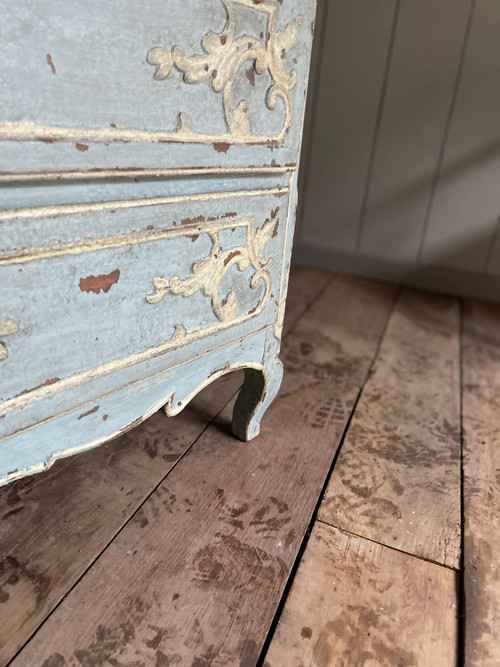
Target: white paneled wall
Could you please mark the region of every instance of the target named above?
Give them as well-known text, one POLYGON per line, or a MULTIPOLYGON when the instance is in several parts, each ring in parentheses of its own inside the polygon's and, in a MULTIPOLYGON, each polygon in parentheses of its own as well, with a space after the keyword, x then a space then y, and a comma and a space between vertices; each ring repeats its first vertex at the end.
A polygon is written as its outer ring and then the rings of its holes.
POLYGON ((300 261, 382 278, 398 280, 424 287, 500 300, 500 61, 500 0, 323 0, 319 3, 315 47, 301 181, 302 194, 295 257, 300 261))
POLYGON ((500 2, 496 0, 478 0, 475 7, 460 84, 426 236, 423 255, 426 261, 436 261, 455 268, 478 272, 489 272, 500 274, 500 257, 493 250, 500 211, 500 2))

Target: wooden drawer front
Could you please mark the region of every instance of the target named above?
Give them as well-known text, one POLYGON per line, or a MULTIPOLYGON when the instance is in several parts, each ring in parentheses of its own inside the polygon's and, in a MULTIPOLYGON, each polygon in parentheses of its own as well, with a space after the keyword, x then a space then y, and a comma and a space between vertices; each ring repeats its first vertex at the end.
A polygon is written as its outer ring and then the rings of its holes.
POLYGON ((276 322, 283 286, 283 266, 288 224, 288 188, 255 191, 198 195, 18 210, 1 214, 0 280, 3 287, 0 316, 0 417, 0 433, 6 434, 74 407, 74 401, 82 402, 205 353, 276 322))
POLYGON ((5 142, 1 150, 0 173, 100 169, 189 168, 266 166, 273 169, 295 164, 298 160, 314 15, 315 0, 177 0, 150 0, 138 3, 133 0, 36 0, 19 0, 4 7, 0 29, 0 85, 2 92, 0 139, 5 142))

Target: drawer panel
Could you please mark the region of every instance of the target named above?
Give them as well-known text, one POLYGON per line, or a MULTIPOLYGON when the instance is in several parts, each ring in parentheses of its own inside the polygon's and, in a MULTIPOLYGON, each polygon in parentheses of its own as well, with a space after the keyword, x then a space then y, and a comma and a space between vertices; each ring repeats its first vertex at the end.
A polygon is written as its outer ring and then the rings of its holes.
POLYGON ((284 289, 284 264, 289 240, 289 187, 266 190, 214 193, 140 200, 23 209, 1 213, 0 280, 3 287, 0 305, 0 417, 0 434, 5 435, 75 407, 75 401, 84 402, 211 351, 277 322, 284 289))
POLYGON ((131 0, 36 0, 21 0, 4 6, 0 31, 0 84, 2 91, 0 138, 3 142, 0 161, 0 173, 53 171, 172 169, 283 168, 297 163, 299 151, 314 17, 314 0, 304 0, 299 4, 290 0, 192 0, 135 2, 131 0))

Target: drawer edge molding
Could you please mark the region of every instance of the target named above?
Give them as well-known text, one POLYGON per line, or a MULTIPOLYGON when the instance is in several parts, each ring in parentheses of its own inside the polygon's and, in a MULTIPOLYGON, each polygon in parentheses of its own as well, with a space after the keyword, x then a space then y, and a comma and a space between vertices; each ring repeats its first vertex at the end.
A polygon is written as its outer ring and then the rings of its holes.
POLYGON ((190 202, 245 197, 256 197, 268 195, 285 196, 290 192, 290 186, 272 188, 200 193, 174 196, 94 202, 75 204, 64 204, 52 206, 42 206, 26 208, 20 208, 0 211, 0 222, 7 221, 55 217, 83 213, 92 213, 124 209, 190 202))
POLYGON ((215 166, 184 168, 151 168, 131 167, 114 169, 94 168, 75 170, 54 170, 15 172, 0 172, 0 184, 63 181, 88 181, 114 179, 134 179, 171 178, 191 176, 218 176, 274 174, 284 174, 292 172, 297 169, 297 163, 292 162, 284 165, 274 164, 270 165, 228 166, 215 166))
POLYGON ((34 403, 45 400, 63 392, 112 374, 162 355, 169 351, 191 343, 219 332, 232 325, 225 323, 220 323, 207 328, 188 332, 183 325, 177 325, 173 337, 168 341, 162 344, 135 354, 104 364, 96 368, 90 369, 62 379, 55 378, 47 384, 18 395, 5 401, 0 404, 0 419, 13 412, 19 411, 34 403))

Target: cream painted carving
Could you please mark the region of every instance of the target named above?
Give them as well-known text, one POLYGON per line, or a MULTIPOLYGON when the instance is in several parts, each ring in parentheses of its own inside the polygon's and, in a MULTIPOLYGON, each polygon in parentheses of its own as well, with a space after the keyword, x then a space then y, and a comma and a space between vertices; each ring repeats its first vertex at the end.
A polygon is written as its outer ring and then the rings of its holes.
POLYGON ((193 130, 190 116, 184 112, 179 113, 179 126, 176 131, 127 129, 106 127, 96 128, 76 128, 52 126, 29 121, 15 122, 0 122, 0 140, 95 143, 124 142, 181 142, 201 144, 206 143, 235 145, 278 144, 284 140, 291 127, 293 114, 291 92, 297 81, 297 72, 285 70, 285 55, 299 43, 299 27, 303 24, 304 17, 300 14, 282 30, 278 30, 279 0, 221 0, 226 10, 226 23, 220 34, 211 32, 201 40, 205 55, 186 56, 182 46, 174 46, 171 50, 161 47, 153 47, 147 54, 147 62, 155 67, 154 79, 165 80, 174 66, 184 73, 184 81, 188 83, 210 82, 214 91, 222 94, 224 115, 228 133, 208 134, 193 130), (257 75, 269 72, 272 82, 267 92, 266 103, 269 110, 275 110, 279 98, 283 100, 285 108, 285 117, 281 130, 273 136, 259 134, 252 129, 248 118, 248 103, 242 99, 235 105, 232 93, 237 74, 245 63, 253 63, 253 69, 257 75), (241 5, 266 14, 267 18, 267 29, 262 39, 249 36, 235 37, 236 24, 235 5, 241 5))
POLYGON ((296 73, 285 71, 284 57, 298 42, 299 29, 304 17, 299 16, 282 30, 278 32, 278 18, 279 6, 275 0, 222 0, 227 14, 226 24, 220 35, 212 32, 203 38, 202 45, 206 55, 187 57, 182 46, 175 46, 170 50, 158 47, 151 49, 147 56, 148 62, 156 67, 154 77, 157 81, 167 79, 174 65, 184 73, 184 81, 188 83, 210 82, 214 91, 222 94, 225 119, 229 134, 214 137, 193 132, 191 119, 185 112, 180 113, 180 126, 177 134, 179 139, 191 141, 202 136, 207 139, 242 144, 283 141, 290 128, 292 120, 292 105, 290 93, 296 83, 296 73), (253 132, 248 119, 248 103, 242 99, 235 107, 232 97, 233 86, 238 73, 245 62, 253 62, 256 74, 262 74, 268 70, 273 82, 267 92, 266 104, 271 111, 276 108, 278 97, 285 103, 285 119, 280 133, 273 137, 257 135, 253 132), (247 36, 235 37, 235 5, 242 5, 267 14, 268 18, 266 34, 262 40, 247 36))
MULTIPOLYGON (((188 331, 181 323, 175 326, 174 335, 163 343, 120 359, 102 364, 97 368, 84 371, 50 384, 42 386, 0 403, 0 418, 68 390, 160 356, 181 345, 186 345, 257 316, 264 310, 271 297, 271 277, 269 271, 274 259, 264 257, 264 251, 271 238, 276 234, 280 220, 277 212, 256 231, 254 218, 244 216, 182 228, 172 227, 156 232, 149 230, 145 236, 141 232, 97 239, 91 242, 83 241, 44 248, 23 249, 22 253, 4 257, 0 256, 0 265, 50 258, 68 254, 75 255, 104 249, 128 246, 168 238, 218 232, 224 229, 247 228, 247 242, 245 246, 234 248, 218 256, 217 270, 227 271, 233 265, 247 258, 255 272, 249 286, 255 289, 263 281, 264 293, 254 309, 231 320, 225 305, 221 303, 225 319, 199 329, 188 331), (237 251, 244 256, 236 255, 228 260, 228 256, 237 251)), ((0 220, 33 218, 42 219, 50 215, 70 215, 75 213, 92 212, 176 203, 183 201, 200 201, 231 197, 248 197, 268 195, 282 196, 289 193, 289 188, 270 188, 272 189, 199 194, 195 195, 137 200, 65 205, 53 207, 39 207, 31 209, 19 209, 14 212, 0 212, 0 220)), ((168 294, 163 281, 152 295, 145 298, 148 303, 159 303, 168 294), (163 291, 156 298, 158 290, 163 291)), ((209 256, 194 265, 210 260, 215 248, 219 248, 211 237, 213 247, 209 256)), ((286 246, 283 246, 279 260, 284 266, 286 246)), ((274 322, 269 328, 276 327, 274 322)))
MULTIPOLYGON (((227 325, 232 325, 262 312, 270 298, 271 290, 271 280, 269 269, 272 265, 273 259, 264 257, 265 248, 277 228, 278 219, 274 216, 256 231, 254 218, 239 218, 233 222, 239 226, 245 225, 247 229, 247 242, 245 246, 238 247, 222 252, 219 240, 219 229, 210 229, 206 231, 212 242, 211 252, 207 257, 193 264, 191 276, 183 280, 176 276, 169 279, 159 275, 152 279, 152 284, 155 289, 154 293, 146 297, 146 301, 151 304, 159 304, 167 294, 181 295, 188 298, 200 290, 205 296, 211 297, 212 308, 220 323, 227 325), (236 266, 241 273, 251 267, 255 270, 250 282, 250 287, 255 290, 260 284, 264 285, 265 291, 257 306, 248 314, 237 316, 236 294, 231 290, 223 299, 220 294, 222 281, 232 266, 236 266)), ((180 324, 176 331, 176 337, 182 335, 185 330, 180 324)))
MULTIPOLYGON (((13 320, 9 319, 0 320, 0 338, 6 336, 14 334, 18 332, 18 326, 13 320)), ((2 342, 0 342, 0 362, 6 359, 8 355, 7 349, 6 345, 2 342)))

